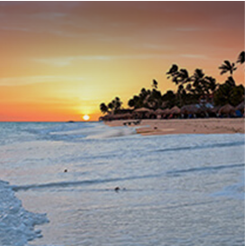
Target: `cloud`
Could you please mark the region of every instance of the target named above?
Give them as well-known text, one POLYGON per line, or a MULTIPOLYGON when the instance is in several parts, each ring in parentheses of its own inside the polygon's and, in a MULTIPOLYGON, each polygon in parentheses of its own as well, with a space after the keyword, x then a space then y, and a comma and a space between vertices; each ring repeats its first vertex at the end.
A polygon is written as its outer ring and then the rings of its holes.
POLYGON ((207 56, 199 54, 183 54, 180 56, 188 58, 201 59, 207 59, 207 56))
POLYGON ((52 76, 46 75, 48 76, 36 76, 18 77, 0 78, 0 86, 16 86, 33 84, 42 83, 52 82, 71 81, 84 81, 84 78, 80 77, 72 76, 52 76))
POLYGON ((193 27, 184 27, 180 28, 175 29, 178 31, 185 32, 189 32, 202 31, 202 29, 201 28, 193 27))
POLYGON ((62 66, 67 66, 71 65, 72 62, 81 60, 88 61, 92 61, 99 60, 103 61, 110 60, 110 56, 69 56, 71 57, 66 57, 48 58, 38 58, 33 60, 36 62, 38 62, 53 66, 64 67, 62 66))
POLYGON ((36 5, 40 7, 55 7, 59 6, 66 7, 75 7, 81 3, 81 0, 68 0, 70 1, 64 0, 51 0, 53 1, 47 0, 41 0, 43 1, 37 0, 1 0, 0 5, 1 6, 23 6, 29 5, 27 6, 36 5))
POLYGON ((167 55, 149 54, 137 54, 133 55, 105 55, 85 56, 70 56, 66 57, 48 58, 38 58, 31 60, 40 63, 44 63, 48 65, 61 67, 66 66, 68 66, 72 64, 72 62, 87 61, 104 61, 123 60, 129 60, 148 59, 164 59, 168 57, 167 55))

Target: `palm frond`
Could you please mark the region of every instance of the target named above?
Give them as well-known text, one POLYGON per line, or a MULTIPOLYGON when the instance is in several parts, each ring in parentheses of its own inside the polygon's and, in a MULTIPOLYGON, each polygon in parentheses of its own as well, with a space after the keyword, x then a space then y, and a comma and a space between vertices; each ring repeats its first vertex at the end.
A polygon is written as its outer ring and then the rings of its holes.
POLYGON ((243 51, 239 54, 238 58, 237 63, 241 63, 241 64, 245 62, 245 51, 243 51))
POLYGON ((178 70, 178 66, 175 64, 174 63, 170 69, 166 74, 172 74, 177 72, 178 70))

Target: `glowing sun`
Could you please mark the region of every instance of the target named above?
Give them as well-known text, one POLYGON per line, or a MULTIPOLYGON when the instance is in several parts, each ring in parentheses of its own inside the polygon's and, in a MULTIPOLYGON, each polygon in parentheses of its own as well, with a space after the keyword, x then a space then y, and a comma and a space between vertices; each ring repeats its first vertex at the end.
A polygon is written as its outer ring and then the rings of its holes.
POLYGON ((87 115, 85 115, 82 117, 84 121, 88 121, 90 118, 90 116, 86 114, 87 115))

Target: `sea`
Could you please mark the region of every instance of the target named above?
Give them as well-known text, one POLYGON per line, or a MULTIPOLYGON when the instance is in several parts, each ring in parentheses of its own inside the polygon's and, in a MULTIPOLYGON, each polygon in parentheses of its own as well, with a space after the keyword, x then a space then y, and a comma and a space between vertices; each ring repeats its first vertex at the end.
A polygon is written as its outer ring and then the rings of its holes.
POLYGON ((195 134, 144 136, 137 134, 135 127, 110 127, 101 122, 81 122, 69 123, 61 122, 49 123, 1 122, 0 127, 0 246, 7 246, 203 246, 244 246, 244 177, 245 151, 244 134, 195 134))

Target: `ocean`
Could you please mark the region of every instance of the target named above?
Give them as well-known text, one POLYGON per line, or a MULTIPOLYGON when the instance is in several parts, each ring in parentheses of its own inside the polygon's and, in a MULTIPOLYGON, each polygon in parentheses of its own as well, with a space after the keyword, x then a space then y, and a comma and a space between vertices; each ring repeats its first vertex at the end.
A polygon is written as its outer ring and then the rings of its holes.
POLYGON ((137 246, 240 246, 244 245, 244 157, 244 134, 214 134, 210 135, 194 134, 151 136, 139 136, 134 128, 122 127, 109 127, 100 122, 86 122, 64 123, 0 123, 0 246, 137 246))

